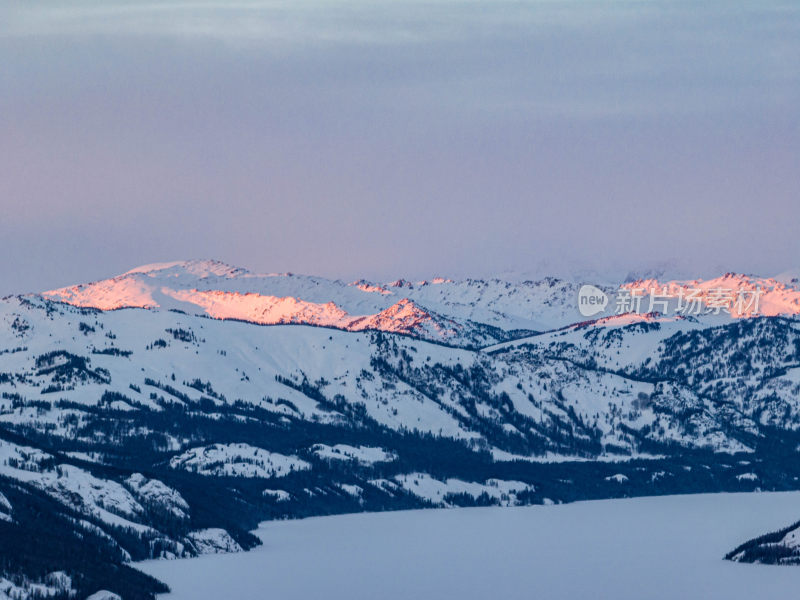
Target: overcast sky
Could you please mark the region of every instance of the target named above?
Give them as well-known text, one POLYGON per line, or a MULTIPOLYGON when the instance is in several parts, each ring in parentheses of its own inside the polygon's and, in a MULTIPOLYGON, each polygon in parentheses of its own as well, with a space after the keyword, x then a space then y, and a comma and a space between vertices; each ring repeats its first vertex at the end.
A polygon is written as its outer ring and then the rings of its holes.
POLYGON ((485 275, 576 268, 623 271, 672 260, 700 276, 719 269, 772 274, 800 265, 800 2, 669 2, 394 0, 237 0, 233 1, 111 0, 2 0, 0 14, 0 294, 46 289, 111 276, 143 263, 207 256, 263 272, 296 271, 346 279, 485 275))

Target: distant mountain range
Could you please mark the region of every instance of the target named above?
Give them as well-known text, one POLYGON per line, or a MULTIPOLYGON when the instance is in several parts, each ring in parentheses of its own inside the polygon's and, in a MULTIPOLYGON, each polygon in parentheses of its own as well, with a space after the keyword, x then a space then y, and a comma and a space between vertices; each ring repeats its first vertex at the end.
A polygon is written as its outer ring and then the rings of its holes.
POLYGON ((728 274, 706 281, 636 280, 598 286, 609 298, 608 308, 589 320, 577 308, 583 282, 549 278, 536 281, 449 280, 348 283, 292 274, 261 275, 213 261, 188 261, 143 266, 112 279, 0 300, 0 597, 77 597, 104 590, 129 598, 150 598, 164 586, 132 568, 131 560, 245 550, 258 542, 248 531, 264 519, 420 507, 543 503, 651 494, 800 488, 800 318, 800 282, 790 274, 775 278, 728 274), (737 308, 736 301, 758 298, 758 310, 737 308), (639 297, 635 309, 618 300, 625 295, 639 297))

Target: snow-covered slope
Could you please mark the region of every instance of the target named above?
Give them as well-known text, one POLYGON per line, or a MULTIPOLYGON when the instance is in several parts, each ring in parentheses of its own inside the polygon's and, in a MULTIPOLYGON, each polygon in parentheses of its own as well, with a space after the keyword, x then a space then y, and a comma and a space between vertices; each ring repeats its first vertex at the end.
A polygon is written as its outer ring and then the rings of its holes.
MULTIPOLYGON (((800 566, 800 522, 796 522, 785 528, 758 536, 742 544, 727 554, 726 559, 737 562, 800 566)), ((799 514, 795 512, 795 517, 799 514)))
MULTIPOLYGON (((584 320, 577 311, 578 282, 550 278, 522 282, 470 279, 458 281, 440 278, 420 282, 396 281, 382 285, 361 280, 349 284, 317 277, 291 274, 259 274, 211 260, 192 260, 142 266, 111 279, 44 292, 45 297, 79 306, 108 310, 128 307, 177 309, 224 319, 239 319, 262 324, 301 323, 355 330, 370 329, 411 334, 435 341, 453 342, 464 345, 472 331, 459 331, 471 323, 488 325, 507 332, 517 330, 548 331, 584 320)), ((788 273, 771 279, 729 273, 715 279, 684 281, 661 281, 654 279, 620 282, 619 288, 643 295, 642 312, 648 304, 651 290, 670 297, 669 309, 675 308, 679 297, 688 297, 692 290, 704 311, 725 300, 722 291, 733 295, 727 306, 733 317, 752 315, 754 306, 736 303, 738 295, 760 290, 758 302, 761 316, 800 314, 800 283, 788 273)), ((618 290, 604 285, 606 293, 613 294, 618 290)), ((610 306, 604 316, 614 313, 616 306, 610 306)), ((743 296, 744 303, 751 301, 751 295, 743 296)))
MULTIPOLYGON (((800 321, 793 316, 795 284, 775 281, 765 293, 768 310, 786 316, 756 317, 750 314, 610 313, 588 321, 576 310, 579 284, 552 279, 517 283, 479 280, 350 284, 296 275, 258 275, 210 260, 144 266, 110 280, 0 301, 0 533, 22 546, 41 535, 71 547, 69 560, 43 556, 35 574, 22 565, 6 574, 37 585, 47 573, 65 571, 75 592, 111 591, 125 598, 150 598, 161 587, 124 567, 129 560, 247 549, 257 541, 246 532, 260 520, 354 511, 484 504, 509 505, 672 492, 771 489, 800 486, 800 467, 793 461, 800 421, 800 321), (104 555, 102 560, 79 553, 86 539, 104 555)), ((767 281, 728 276, 708 285, 754 286, 767 281)), ((0 558, 15 566, 15 555, 0 548, 0 558)))
POLYGON ((718 312, 722 309, 735 318, 752 316, 756 313, 763 316, 786 316, 800 314, 800 281, 790 274, 783 274, 776 277, 765 278, 733 273, 727 273, 719 277, 705 280, 661 281, 654 279, 639 280, 623 284, 622 289, 638 291, 645 294, 645 303, 649 303, 649 294, 650 290, 669 299, 669 308, 675 308, 680 298, 685 306, 694 297, 702 304, 704 310, 711 309, 718 312), (757 293, 758 301, 753 298, 757 293))
MULTIPOLYGON (((9 326, 0 336, 5 351, 0 390, 7 390, 7 413, 0 413, 0 421, 76 440, 87 418, 78 407, 102 407, 118 411, 159 411, 175 406, 188 409, 204 401, 207 413, 226 408, 233 400, 272 414, 328 423, 348 421, 353 409, 392 431, 415 430, 466 441, 513 454, 564 453, 568 455, 603 454, 605 446, 636 454, 641 448, 619 426, 641 429, 668 418, 657 430, 648 429, 647 437, 654 442, 673 440, 684 445, 733 450, 745 449, 741 442, 721 432, 719 409, 692 384, 678 378, 668 382, 641 372, 664 359, 663 340, 700 327, 696 322, 665 318, 655 320, 577 326, 537 337, 493 353, 447 347, 410 338, 300 326, 257 327, 247 323, 222 321, 168 311, 117 310, 100 313, 25 297, 0 303, 0 314, 9 326), (656 405, 678 399, 698 408, 695 435, 683 435, 683 426, 656 405), (565 445, 550 431, 567 427, 573 430, 572 441, 565 445), (68 403, 46 411, 41 403, 68 403), (38 406, 26 410, 25 403, 35 398, 38 406)), ((163 441, 167 448, 181 448, 182 439, 171 435, 163 441)), ((789 350, 793 351, 794 325, 785 326, 789 350)), ((742 428, 752 430, 748 416, 742 416, 742 428)), ((783 353, 770 360, 783 361, 783 353)))
POLYGON ((265 325, 295 323, 337 328, 353 331, 372 330, 400 333, 458 346, 478 346, 511 337, 505 330, 474 321, 473 316, 487 317, 511 330, 529 326, 533 321, 518 317, 504 319, 490 312, 467 310, 448 295, 430 293, 427 288, 441 288, 455 283, 440 279, 414 284, 398 281, 384 287, 360 281, 351 284, 288 273, 261 275, 213 261, 194 260, 141 266, 112 279, 44 292, 44 297, 78 306, 110 310, 125 308, 157 308, 179 310, 195 314, 203 314, 219 319, 236 319, 265 325), (445 310, 444 315, 423 306, 428 302, 445 310))

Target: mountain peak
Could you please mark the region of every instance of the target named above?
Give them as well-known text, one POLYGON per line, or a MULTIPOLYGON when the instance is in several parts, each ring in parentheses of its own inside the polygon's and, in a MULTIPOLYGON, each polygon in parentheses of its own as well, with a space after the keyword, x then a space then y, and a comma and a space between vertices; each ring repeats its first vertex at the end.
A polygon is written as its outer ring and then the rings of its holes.
MULTIPOLYGON (((549 331, 584 321, 577 308, 578 283, 553 279, 516 283, 499 279, 436 280, 414 283, 402 279, 383 285, 363 280, 347 283, 315 276, 283 274, 259 274, 215 260, 187 260, 151 264, 138 267, 111 279, 43 292, 42 297, 78 306, 109 310, 125 308, 171 309, 223 319, 236 319, 260 324, 301 323, 352 330, 363 328, 404 333, 450 343, 476 345, 475 326, 487 325, 503 331, 549 331)), ((668 296, 669 310, 676 310, 681 298, 697 297, 696 314, 712 313, 711 306, 719 306, 712 315, 720 318, 800 314, 800 284, 728 272, 713 279, 674 280, 650 278, 623 283, 620 289, 635 289, 642 302, 630 309, 636 313, 653 306, 647 294, 655 289, 659 296, 668 296)))
POLYGON ((250 274, 248 270, 243 268, 232 266, 220 261, 211 259, 194 259, 190 260, 155 263, 139 266, 124 273, 121 277, 129 275, 140 274, 152 275, 157 273, 161 275, 178 275, 184 273, 192 275, 199 278, 216 277, 230 278, 250 274))

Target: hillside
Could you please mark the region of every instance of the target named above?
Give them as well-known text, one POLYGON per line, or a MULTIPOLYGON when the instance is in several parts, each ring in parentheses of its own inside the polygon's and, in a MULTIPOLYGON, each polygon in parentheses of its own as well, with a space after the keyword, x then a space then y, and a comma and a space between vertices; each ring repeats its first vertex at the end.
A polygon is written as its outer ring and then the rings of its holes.
MULTIPOLYGON (((800 467, 794 458, 800 435, 800 323, 790 309, 775 316, 658 313, 610 315, 586 322, 576 310, 577 282, 436 281, 350 284, 296 275, 258 275, 209 260, 141 267, 111 280, 0 301, 0 535, 9 542, 0 547, 1 592, 30 598, 41 585, 64 597, 107 589, 129 598, 150 598, 162 585, 130 568, 130 561, 247 550, 260 542, 249 532, 264 520, 350 512, 475 505, 518 505, 671 493, 800 489, 800 467)), ((784 297, 798 292, 786 283, 784 297)))

